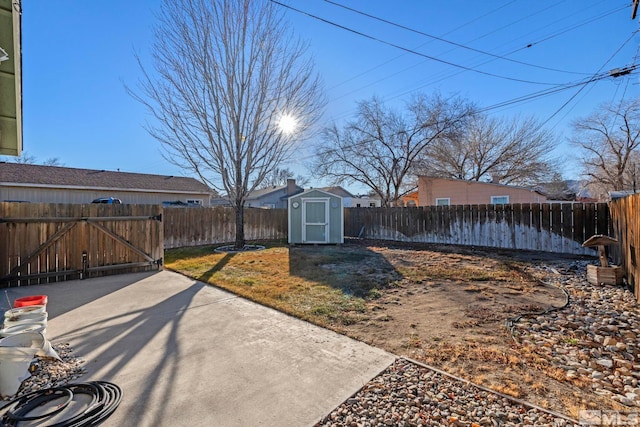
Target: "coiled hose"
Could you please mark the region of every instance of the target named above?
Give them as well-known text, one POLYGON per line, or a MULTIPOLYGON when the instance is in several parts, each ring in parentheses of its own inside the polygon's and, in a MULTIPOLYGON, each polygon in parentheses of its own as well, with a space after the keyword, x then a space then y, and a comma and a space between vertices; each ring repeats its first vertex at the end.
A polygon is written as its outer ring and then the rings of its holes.
POLYGON ((102 423, 113 413, 120 403, 122 398, 122 390, 117 385, 104 381, 93 381, 95 382, 77 383, 35 391, 15 399, 11 401, 0 409, 0 426, 5 427, 16 426, 21 421, 38 421, 38 425, 53 427, 73 427, 96 426, 102 423), (89 396, 89 403, 83 403, 75 398, 84 395, 89 396))

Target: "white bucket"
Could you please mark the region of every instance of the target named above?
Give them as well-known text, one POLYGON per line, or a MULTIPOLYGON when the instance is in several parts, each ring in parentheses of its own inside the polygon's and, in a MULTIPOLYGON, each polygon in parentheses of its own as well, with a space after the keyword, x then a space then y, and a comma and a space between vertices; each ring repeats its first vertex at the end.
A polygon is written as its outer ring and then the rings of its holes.
POLYGON ((16 394, 23 380, 30 378, 29 367, 38 349, 27 347, 0 347, 0 397, 4 398, 12 396, 16 394))
POLYGON ((59 356, 51 346, 50 342, 45 337, 41 332, 24 332, 22 333, 13 334, 0 339, 0 348, 5 347, 17 347, 32 348, 36 350, 36 355, 43 357, 49 357, 61 360, 59 356))
POLYGON ((26 332, 38 332, 44 335, 46 334, 46 325, 40 324, 35 324, 27 323, 25 324, 21 324, 8 327, 4 328, 5 329, 0 329, 0 339, 8 336, 26 332))
POLYGON ((35 323, 47 326, 47 318, 49 317, 45 311, 45 313, 41 313, 23 314, 19 316, 15 316, 4 319, 4 327, 7 328, 11 326, 22 325, 29 323, 35 323))
POLYGON ((48 315, 45 311, 41 313, 31 313, 15 315, 9 317, 5 317, 4 322, 5 327, 29 323, 36 323, 46 325, 48 317, 48 315))
POLYGON ((29 315, 42 313, 46 313, 46 306, 42 305, 35 305, 31 306, 26 306, 17 308, 13 308, 8 310, 4 313, 4 318, 9 319, 13 317, 18 317, 22 315, 29 315))

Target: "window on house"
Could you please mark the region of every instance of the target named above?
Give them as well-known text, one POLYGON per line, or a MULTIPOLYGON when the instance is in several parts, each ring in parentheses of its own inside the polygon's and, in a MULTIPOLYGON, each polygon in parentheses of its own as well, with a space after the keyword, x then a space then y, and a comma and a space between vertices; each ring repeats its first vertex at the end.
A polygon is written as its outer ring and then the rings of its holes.
POLYGON ((187 204, 191 204, 200 205, 200 207, 203 203, 202 199, 187 199, 187 204))
POLYGON ((491 204, 509 204, 509 197, 508 195, 506 196, 491 196, 491 204))
POLYGON ((375 202, 370 202, 369 205, 369 207, 377 207, 375 202))
POLYGON ((450 198, 436 198, 435 202, 436 206, 449 206, 450 204, 450 198))
POLYGON ((362 204, 358 203, 357 202, 356 207, 361 207, 361 205, 362 204))

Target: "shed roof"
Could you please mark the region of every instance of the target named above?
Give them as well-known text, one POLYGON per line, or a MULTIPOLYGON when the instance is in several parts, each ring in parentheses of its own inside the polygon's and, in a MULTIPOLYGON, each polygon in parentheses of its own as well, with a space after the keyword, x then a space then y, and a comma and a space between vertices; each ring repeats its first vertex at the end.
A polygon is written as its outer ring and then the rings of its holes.
POLYGON ((302 197, 309 196, 313 193, 320 193, 324 196, 327 196, 342 199, 343 197, 337 194, 331 193, 325 190, 321 189, 316 189, 312 188, 303 191, 292 196, 289 198, 297 198, 302 197))
POLYGON ((14 184, 31 185, 43 187, 72 187, 93 188, 134 189, 179 192, 204 193, 208 194, 212 192, 207 186, 194 178, 146 174, 100 170, 70 168, 64 167, 24 164, 0 162, 0 184, 14 184))

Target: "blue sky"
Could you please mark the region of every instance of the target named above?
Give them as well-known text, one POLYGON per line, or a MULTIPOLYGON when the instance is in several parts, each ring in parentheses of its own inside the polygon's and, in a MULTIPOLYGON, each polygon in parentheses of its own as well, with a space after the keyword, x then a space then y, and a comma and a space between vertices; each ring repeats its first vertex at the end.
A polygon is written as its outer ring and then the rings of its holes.
MULTIPOLYGON (((280 0, 308 14, 282 8, 297 34, 307 41, 325 87, 328 104, 322 125, 351 118, 357 102, 375 95, 398 107, 414 91, 461 95, 486 108, 530 94, 591 78, 596 74, 635 63, 639 45, 638 22, 631 19, 631 8, 627 0, 578 1, 574 0, 544 0, 533 2, 499 0, 482 2, 444 1, 335 0, 360 12, 424 33, 420 34, 345 9, 323 0, 280 0)), ((23 74, 24 150, 41 162, 56 156, 64 166, 172 175, 184 174, 161 157, 159 143, 148 135, 142 125, 151 118, 142 106, 125 93, 124 83, 134 86, 140 75, 133 53, 138 52, 145 61, 151 44, 151 30, 160 0, 112 1, 29 0, 23 2, 23 74)), ((534 115, 557 133, 560 144, 556 154, 563 160, 565 178, 577 178, 577 154, 565 143, 571 120, 590 113, 601 103, 638 96, 637 74, 607 79, 488 111, 495 116, 534 115)), ((307 175, 301 165, 310 159, 312 139, 285 166, 307 175)))

